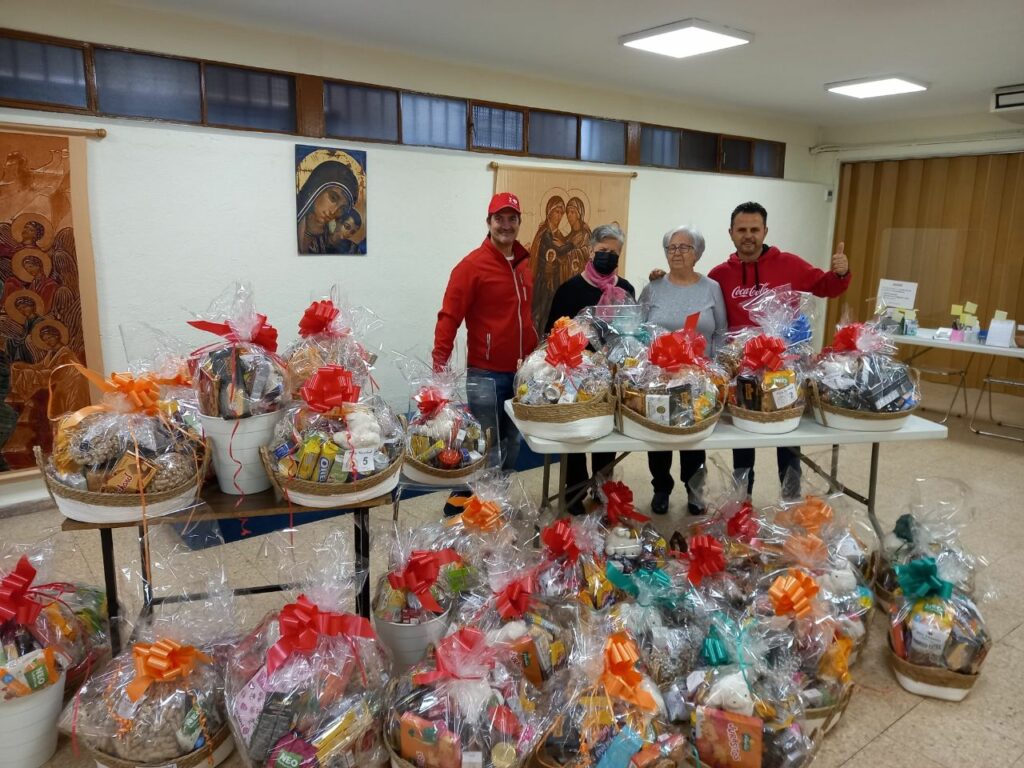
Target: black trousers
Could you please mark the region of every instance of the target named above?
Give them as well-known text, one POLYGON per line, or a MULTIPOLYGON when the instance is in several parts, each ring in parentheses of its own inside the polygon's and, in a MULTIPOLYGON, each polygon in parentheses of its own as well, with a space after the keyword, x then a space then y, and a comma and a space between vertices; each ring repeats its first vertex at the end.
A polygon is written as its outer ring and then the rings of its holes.
MULTIPOLYGON (((788 499, 799 495, 800 478, 802 470, 799 455, 800 449, 795 447, 777 447, 777 464, 780 483, 783 488, 783 497, 788 499), (789 482, 792 487, 787 487, 787 477, 789 482)), ((748 494, 752 493, 754 482, 755 449, 751 448, 733 449, 733 467, 736 474, 749 469, 747 481, 748 494)))
MULTIPOLYGON (((671 475, 672 459, 672 451, 648 452, 648 463, 652 478, 652 486, 655 493, 671 493, 674 486, 674 481, 671 475)), ((679 452, 680 462, 680 478, 687 487, 688 495, 694 491, 691 485, 692 480, 705 464, 706 454, 704 450, 684 450, 679 452)))
MULTIPOLYGON (((578 491, 572 491, 573 487, 587 482, 591 476, 587 470, 587 454, 574 453, 566 455, 566 475, 567 499, 571 499, 577 495, 578 491)), ((592 453, 590 458, 594 476, 613 463, 616 457, 616 453, 592 453)))

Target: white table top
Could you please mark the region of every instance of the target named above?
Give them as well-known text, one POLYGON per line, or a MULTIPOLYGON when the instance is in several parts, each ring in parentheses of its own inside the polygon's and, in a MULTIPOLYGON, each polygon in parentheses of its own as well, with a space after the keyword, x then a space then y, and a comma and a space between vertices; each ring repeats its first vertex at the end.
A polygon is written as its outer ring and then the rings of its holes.
POLYGON ((933 335, 937 329, 920 328, 915 336, 894 334, 890 336, 894 343, 902 345, 928 347, 979 354, 1010 357, 1024 359, 1024 348, 990 346, 978 343, 956 342, 946 339, 934 339, 933 335))
MULTIPOLYGON (((832 429, 819 425, 810 415, 805 415, 797 429, 783 435, 763 435, 744 431, 732 425, 727 416, 723 416, 709 437, 699 442, 680 445, 680 449, 705 450, 789 446, 814 446, 841 445, 945 439, 948 434, 947 427, 917 416, 910 416, 907 423, 898 430, 883 432, 872 432, 832 429)), ((522 435, 528 446, 536 453, 544 454, 606 452, 613 453, 667 450, 665 444, 651 444, 614 432, 590 443, 565 443, 522 435)), ((505 402, 505 411, 517 423, 509 400, 505 402)))

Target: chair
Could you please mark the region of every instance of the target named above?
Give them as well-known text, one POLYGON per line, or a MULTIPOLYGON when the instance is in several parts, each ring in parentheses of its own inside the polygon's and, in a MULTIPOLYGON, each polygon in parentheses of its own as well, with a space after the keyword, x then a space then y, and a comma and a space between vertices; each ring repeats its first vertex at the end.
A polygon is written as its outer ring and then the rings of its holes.
POLYGON ((972 432, 982 435, 995 437, 1024 443, 1024 437, 1005 433, 985 431, 975 427, 976 416, 982 400, 987 390, 988 400, 989 421, 994 425, 1024 432, 1024 424, 1013 424, 1006 422, 997 421, 994 416, 992 408, 992 388, 996 385, 1024 389, 1024 381, 1016 379, 994 377, 989 375, 992 365, 985 377, 969 426, 972 432))

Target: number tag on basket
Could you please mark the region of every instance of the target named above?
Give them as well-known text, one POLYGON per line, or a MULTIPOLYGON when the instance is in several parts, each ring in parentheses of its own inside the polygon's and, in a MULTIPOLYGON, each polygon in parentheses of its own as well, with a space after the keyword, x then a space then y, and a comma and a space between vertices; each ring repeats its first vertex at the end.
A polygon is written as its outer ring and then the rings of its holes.
POLYGON ((774 402, 777 409, 781 410, 789 407, 795 404, 798 398, 796 386, 792 383, 782 389, 776 390, 772 393, 774 402))
POLYGON ((355 469, 359 474, 364 475, 373 471, 374 467, 374 449, 356 449, 353 459, 355 469))

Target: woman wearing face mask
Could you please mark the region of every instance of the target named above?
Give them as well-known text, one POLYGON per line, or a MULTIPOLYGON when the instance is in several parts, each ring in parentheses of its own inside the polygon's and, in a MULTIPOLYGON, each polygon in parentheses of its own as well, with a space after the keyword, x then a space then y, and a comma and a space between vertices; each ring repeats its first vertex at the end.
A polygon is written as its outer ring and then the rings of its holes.
MULTIPOLYGON (((635 300, 635 289, 628 281, 617 275, 619 256, 624 245, 625 235, 617 224, 604 224, 593 229, 590 239, 590 258, 581 274, 572 277, 559 286, 554 295, 544 331, 548 333, 560 316, 574 317, 584 308, 601 304, 616 304, 628 300, 635 300)), ((570 498, 578 494, 571 489, 578 488, 589 480, 585 454, 568 454, 567 459, 567 486, 570 498)), ((613 462, 615 457, 614 453, 594 453, 592 457, 592 468, 595 475, 613 462)), ((581 499, 570 505, 571 514, 581 514, 586 510, 581 499)))
MULTIPOLYGON (((690 226, 681 226, 668 231, 663 238, 663 245, 670 272, 645 286, 639 302, 645 308, 645 320, 673 332, 681 329, 690 315, 700 313, 696 329, 706 338, 709 354, 716 333, 726 331, 728 326, 725 305, 721 289, 718 283, 695 271, 695 265, 704 252, 705 240, 700 231, 690 226)), ((652 477, 653 494, 651 508, 655 514, 666 514, 674 482, 671 475, 672 455, 670 451, 648 452, 649 467, 652 477)), ((689 513, 698 515, 704 512, 698 489, 694 487, 695 478, 704 465, 706 457, 704 451, 680 451, 680 476, 687 488, 689 513)))

